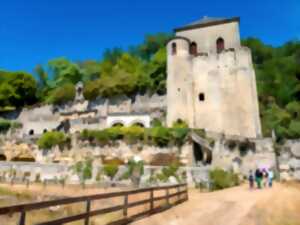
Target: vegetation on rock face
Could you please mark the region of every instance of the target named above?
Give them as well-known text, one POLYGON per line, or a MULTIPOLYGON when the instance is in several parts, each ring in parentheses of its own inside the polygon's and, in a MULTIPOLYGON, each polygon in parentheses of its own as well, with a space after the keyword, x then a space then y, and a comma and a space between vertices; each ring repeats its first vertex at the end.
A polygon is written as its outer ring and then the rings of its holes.
POLYGON ((70 142, 69 138, 62 132, 53 131, 51 132, 47 132, 42 135, 37 142, 39 148, 44 149, 49 149, 53 147, 54 146, 59 146, 60 148, 62 147, 69 142, 70 142))
POLYGON ((110 164, 104 165, 103 170, 105 175, 109 177, 112 181, 113 179, 117 173, 119 169, 119 166, 116 164, 112 164, 114 163, 110 164))
POLYGON ((21 127, 23 125, 17 122, 12 121, 4 119, 1 119, 0 117, 0 133, 6 133, 9 129, 13 128, 12 129, 21 127))
POLYGON ((151 128, 146 128, 138 126, 122 127, 117 126, 115 127, 109 128, 102 130, 83 130, 80 136, 82 140, 87 140, 91 142, 91 143, 95 143, 101 145, 106 145, 113 142, 118 140, 122 140, 129 144, 134 144, 142 141, 146 144, 164 147, 168 146, 170 144, 174 145, 181 146, 185 143, 186 138, 189 132, 189 128, 168 128, 160 126, 155 127, 151 128))
POLYGON ((216 168, 216 169, 210 171, 209 174, 210 179, 211 183, 211 190, 219 190, 235 186, 239 185, 239 179, 238 175, 233 173, 234 172, 227 171, 220 169, 216 168))
MULTIPOLYGON (((161 94, 166 94, 166 52, 165 45, 172 35, 160 33, 146 36, 144 43, 129 48, 128 52, 118 48, 106 51, 100 61, 87 60, 75 63, 63 58, 52 59, 46 66, 37 65, 35 71, 36 81, 32 75, 24 72, 14 72, 0 71, 0 111, 4 112, 28 105, 46 102, 56 104, 63 104, 73 99, 75 94, 74 86, 79 80, 84 83, 83 95, 90 100, 100 97, 110 97, 121 94, 131 96, 138 93, 161 94)), ((257 79, 257 83, 263 132, 265 136, 270 136, 273 129, 279 141, 284 138, 300 138, 300 41, 291 41, 279 47, 269 46, 254 38, 244 39, 242 44, 251 48, 257 79)), ((170 136, 169 132, 163 128, 157 128, 151 132, 155 141, 161 145, 166 145, 170 136)))

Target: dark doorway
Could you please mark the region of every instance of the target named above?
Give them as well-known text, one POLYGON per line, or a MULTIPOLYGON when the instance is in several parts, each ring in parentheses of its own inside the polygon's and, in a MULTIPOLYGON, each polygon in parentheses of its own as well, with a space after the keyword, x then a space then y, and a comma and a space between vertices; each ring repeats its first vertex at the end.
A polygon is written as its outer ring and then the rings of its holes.
POLYGON ((190 45, 190 54, 196 56, 197 54, 197 44, 194 42, 193 41, 190 45))
POLYGON ((220 38, 217 39, 216 43, 217 53, 221 53, 225 48, 225 44, 224 39, 220 37, 220 38))
POLYGON ((203 162, 204 156, 201 145, 197 144, 199 143, 193 142, 193 150, 195 162, 197 165, 199 162, 203 162))
POLYGON ((6 161, 6 156, 4 154, 0 154, 0 161, 6 161))

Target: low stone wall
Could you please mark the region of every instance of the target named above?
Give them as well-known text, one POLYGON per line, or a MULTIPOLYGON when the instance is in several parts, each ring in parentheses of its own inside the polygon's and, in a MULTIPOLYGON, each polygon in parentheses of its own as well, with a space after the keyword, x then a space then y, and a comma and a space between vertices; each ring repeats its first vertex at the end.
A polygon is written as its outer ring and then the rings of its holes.
POLYGON ((236 140, 220 139, 216 141, 213 151, 212 164, 213 167, 217 167, 229 170, 233 170, 234 172, 241 173, 248 176, 250 170, 254 170, 257 168, 269 168, 276 169, 276 155, 274 151, 272 139, 264 138, 266 139, 244 140, 236 140))
POLYGON ((280 173, 280 178, 283 180, 300 180, 300 140, 288 140, 284 145, 279 147, 280 149, 280 155, 278 158, 280 173))
MULTIPOLYGON (((71 168, 72 167, 64 165, 56 164, 44 164, 29 162, 0 162, 0 176, 2 181, 3 180, 10 182, 14 176, 15 182, 24 182, 24 183, 28 180, 31 182, 58 181, 64 179, 66 184, 79 184, 80 182, 79 178, 71 168)), ((198 183, 209 183, 209 171, 210 167, 180 167, 178 170, 178 174, 186 174, 186 181, 190 186, 194 186, 198 183)), ((119 169, 113 181, 110 181, 108 177, 102 177, 101 181, 97 180, 98 173, 103 170, 103 166, 98 166, 94 165, 92 169, 92 179, 85 181, 89 184, 102 183, 113 183, 121 185, 132 185, 129 180, 122 180, 122 176, 127 170, 127 166, 119 166, 119 169)), ((160 166, 144 166, 144 173, 141 179, 140 186, 145 187, 151 185, 149 182, 150 177, 154 174, 161 172, 164 167, 160 166)), ((160 182, 154 184, 159 185, 174 184, 179 182, 173 177, 170 177, 168 181, 164 183, 160 182)))

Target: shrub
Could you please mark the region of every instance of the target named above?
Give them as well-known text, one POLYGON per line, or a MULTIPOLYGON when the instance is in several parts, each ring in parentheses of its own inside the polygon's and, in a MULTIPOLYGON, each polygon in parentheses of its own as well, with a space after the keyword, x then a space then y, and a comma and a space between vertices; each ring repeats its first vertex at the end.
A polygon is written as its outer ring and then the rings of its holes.
POLYGON ((160 121, 158 118, 154 118, 151 122, 151 126, 154 127, 161 127, 162 125, 161 119, 160 121))
POLYGON ((172 176, 176 178, 178 182, 180 181, 180 177, 177 174, 177 172, 179 168, 179 164, 176 164, 174 163, 168 166, 163 168, 161 172, 162 173, 157 174, 156 177, 159 180, 164 182, 168 181, 169 177, 173 177, 172 176))
POLYGON ((187 128, 173 128, 170 130, 172 141, 174 141, 175 144, 179 146, 182 146, 186 140, 186 138, 189 132, 189 129, 187 128))
POLYGON ((89 159, 85 161, 80 161, 75 164, 71 169, 76 173, 79 178, 81 183, 84 185, 86 180, 91 179, 92 177, 92 160, 89 159))
POLYGON ((179 119, 171 125, 173 126, 171 127, 176 128, 188 128, 188 124, 184 121, 180 119, 179 119))
POLYGON ((61 147, 68 142, 69 139, 68 139, 64 133, 55 131, 51 131, 53 132, 47 132, 42 135, 37 142, 39 148, 44 149, 49 149, 53 147, 53 146, 57 146, 57 145, 61 147))
POLYGON ((6 133, 8 131, 11 126, 11 121, 3 119, 0 119, 0 133, 6 133))
POLYGON ((119 169, 118 165, 116 164, 107 164, 106 166, 105 164, 103 170, 105 175, 109 177, 110 177, 111 180, 113 180, 113 179, 117 173, 119 169))
POLYGON ((145 130, 143 127, 137 126, 132 126, 130 127, 123 127, 122 126, 121 131, 124 137, 125 141, 126 141, 130 144, 136 143, 138 141, 142 140, 144 136, 145 130))
POLYGON ((211 170, 209 174, 210 179, 212 184, 211 185, 211 189, 214 190, 219 190, 239 185, 239 179, 238 175, 233 173, 234 172, 230 172, 217 168, 218 169, 211 170))
POLYGON ((153 127, 155 128, 150 128, 148 134, 150 139, 152 143, 153 144, 162 147, 164 147, 168 145, 171 137, 170 133, 170 129, 163 127, 153 127))
POLYGON ((95 140, 96 141, 101 145, 105 145, 108 144, 110 139, 107 132, 104 130, 83 130, 80 135, 80 138, 83 140, 87 140, 91 142, 95 140))
POLYGON ((0 133, 5 133, 10 129, 17 129, 22 127, 22 124, 18 122, 13 121, 0 118, 0 133))

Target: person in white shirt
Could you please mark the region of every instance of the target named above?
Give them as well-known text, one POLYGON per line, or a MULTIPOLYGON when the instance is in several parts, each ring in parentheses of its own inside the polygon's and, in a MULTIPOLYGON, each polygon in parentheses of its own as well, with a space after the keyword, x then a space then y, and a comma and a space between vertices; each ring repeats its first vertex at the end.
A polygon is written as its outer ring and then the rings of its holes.
POLYGON ((273 184, 274 174, 271 168, 268 172, 268 183, 269 187, 272 187, 273 184))

